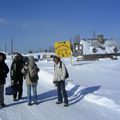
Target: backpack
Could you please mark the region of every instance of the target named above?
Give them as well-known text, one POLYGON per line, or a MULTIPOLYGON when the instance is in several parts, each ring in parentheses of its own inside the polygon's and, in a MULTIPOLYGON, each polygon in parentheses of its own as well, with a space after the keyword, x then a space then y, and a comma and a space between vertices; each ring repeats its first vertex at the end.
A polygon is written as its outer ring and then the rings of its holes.
POLYGON ((36 64, 33 66, 29 65, 29 70, 30 68, 29 73, 30 81, 34 83, 38 81, 39 77, 38 75, 39 69, 36 64))
MULTIPOLYGON (((69 78, 69 74, 67 68, 65 66, 66 72, 65 79, 69 78)), ((62 62, 60 60, 60 68, 62 68, 62 62)))

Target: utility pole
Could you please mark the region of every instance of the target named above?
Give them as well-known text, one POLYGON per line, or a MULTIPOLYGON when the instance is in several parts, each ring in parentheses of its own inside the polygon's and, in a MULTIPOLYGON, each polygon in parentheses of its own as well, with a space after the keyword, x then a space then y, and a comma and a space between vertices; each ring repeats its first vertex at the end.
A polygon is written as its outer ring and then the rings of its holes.
POLYGON ((7 53, 7 49, 6 40, 5 43, 5 55, 7 53))
POLYGON ((11 57, 13 60, 13 35, 11 35, 11 57))
POLYGON ((96 40, 96 34, 97 33, 93 32, 93 39, 96 40))

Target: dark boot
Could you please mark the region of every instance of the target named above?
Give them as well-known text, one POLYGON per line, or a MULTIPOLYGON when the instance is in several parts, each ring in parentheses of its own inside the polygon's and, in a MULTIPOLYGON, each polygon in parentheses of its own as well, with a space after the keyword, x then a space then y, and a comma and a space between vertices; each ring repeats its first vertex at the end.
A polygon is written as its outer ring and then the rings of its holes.
POLYGON ((56 104, 61 104, 63 102, 61 101, 57 101, 56 104))
POLYGON ((69 104, 68 103, 64 103, 64 105, 66 108, 69 104))
POLYGON ((1 103, 1 107, 5 107, 5 103, 1 103))

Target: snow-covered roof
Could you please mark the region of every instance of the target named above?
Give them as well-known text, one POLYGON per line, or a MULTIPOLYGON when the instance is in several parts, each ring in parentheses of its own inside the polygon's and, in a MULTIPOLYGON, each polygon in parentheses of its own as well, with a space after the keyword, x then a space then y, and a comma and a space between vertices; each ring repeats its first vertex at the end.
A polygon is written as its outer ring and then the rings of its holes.
POLYGON ((114 49, 117 48, 119 53, 120 51, 120 44, 113 40, 105 40, 104 44, 102 44, 96 40, 81 40, 80 43, 81 44, 83 45, 83 54, 85 55, 92 54, 103 54, 110 53, 114 53, 114 49), (97 49, 96 50, 96 51, 97 52, 93 53, 93 48, 97 49))

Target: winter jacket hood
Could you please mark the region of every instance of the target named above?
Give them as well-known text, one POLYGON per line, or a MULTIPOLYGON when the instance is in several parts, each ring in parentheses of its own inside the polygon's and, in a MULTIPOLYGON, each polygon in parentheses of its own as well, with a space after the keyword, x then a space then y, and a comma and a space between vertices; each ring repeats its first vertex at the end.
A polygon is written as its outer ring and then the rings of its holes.
POLYGON ((29 64, 32 66, 34 66, 35 63, 34 58, 35 57, 31 56, 29 58, 29 64))

